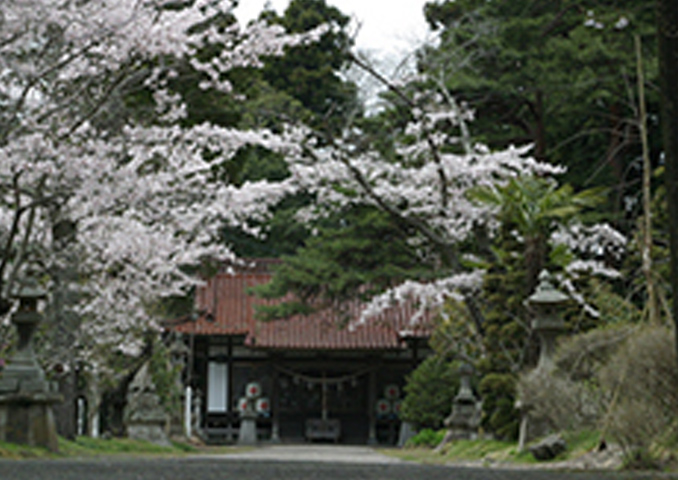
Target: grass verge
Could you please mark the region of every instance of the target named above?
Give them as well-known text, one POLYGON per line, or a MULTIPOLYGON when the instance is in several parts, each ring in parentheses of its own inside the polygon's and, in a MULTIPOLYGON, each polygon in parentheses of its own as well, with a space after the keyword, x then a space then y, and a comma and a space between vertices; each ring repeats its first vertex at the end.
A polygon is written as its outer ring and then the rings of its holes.
MULTIPOLYGON (((482 440, 460 440, 449 443, 439 450, 423 446, 384 450, 384 453, 405 460, 423 463, 440 464, 459 462, 523 464, 529 465, 537 463, 527 449, 519 453, 517 443, 512 441, 482 440)), ((581 432, 565 432, 563 436, 568 446, 567 451, 553 461, 561 461, 575 458, 596 448, 600 437, 599 433, 594 431, 583 431, 581 432)))
POLYGON ((177 456, 200 452, 196 446, 181 442, 172 442, 170 446, 160 446, 152 443, 122 438, 112 438, 108 439, 102 438, 96 439, 88 437, 79 437, 74 440, 69 440, 59 437, 59 452, 53 452, 41 447, 34 447, 6 442, 0 442, 0 458, 18 459, 29 458, 52 458, 75 457, 112 456, 118 455, 133 456, 156 456, 160 455, 177 456))

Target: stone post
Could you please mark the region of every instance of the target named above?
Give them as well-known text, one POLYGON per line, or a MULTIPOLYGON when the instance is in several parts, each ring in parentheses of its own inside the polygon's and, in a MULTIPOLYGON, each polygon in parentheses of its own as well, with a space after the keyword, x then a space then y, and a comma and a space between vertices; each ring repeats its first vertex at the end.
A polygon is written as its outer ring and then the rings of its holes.
POLYGON ((0 440, 10 442, 45 447, 52 451, 58 451, 58 445, 55 422, 52 407, 64 399, 58 394, 56 385, 46 380, 44 372, 36 360, 33 348, 33 335, 38 325, 42 320, 42 316, 37 310, 37 301, 47 296, 33 278, 27 278, 16 295, 20 302, 18 311, 11 317, 18 333, 18 343, 16 352, 0 378, 0 440))
POLYGON ((192 406, 193 402, 192 397, 192 390, 191 386, 187 386, 185 390, 184 405, 184 414, 183 418, 184 422, 184 434, 187 439, 190 439, 192 436, 192 406))

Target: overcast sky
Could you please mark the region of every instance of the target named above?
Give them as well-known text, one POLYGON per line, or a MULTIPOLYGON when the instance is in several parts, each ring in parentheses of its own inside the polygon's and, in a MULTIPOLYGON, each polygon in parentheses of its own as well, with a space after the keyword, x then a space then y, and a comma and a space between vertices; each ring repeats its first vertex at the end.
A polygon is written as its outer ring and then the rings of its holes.
MULTIPOLYGON (((336 7, 345 14, 361 22, 361 26, 356 39, 358 48, 372 50, 381 54, 396 54, 411 51, 413 45, 419 44, 426 36, 427 28, 424 20, 423 9, 426 0, 325 0, 328 4, 336 7)), ((263 10, 266 0, 241 0, 235 12, 241 22, 245 23, 256 16, 263 10)), ((282 13, 288 5, 289 0, 268 0, 275 12, 282 13)))

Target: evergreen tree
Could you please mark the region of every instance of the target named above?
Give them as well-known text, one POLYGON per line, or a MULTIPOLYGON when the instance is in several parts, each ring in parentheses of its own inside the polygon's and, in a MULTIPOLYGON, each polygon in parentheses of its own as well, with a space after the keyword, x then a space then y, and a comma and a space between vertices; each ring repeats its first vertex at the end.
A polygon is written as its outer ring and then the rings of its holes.
MULTIPOLYGON (((639 189, 635 184, 640 171, 634 164, 640 155, 640 142, 637 127, 637 101, 633 92, 635 65, 633 38, 636 33, 642 37, 648 85, 657 80, 655 45, 654 12, 651 3, 622 0, 603 3, 586 0, 488 2, 477 0, 456 0, 427 4, 426 15, 431 28, 441 30, 441 45, 421 52, 420 68, 438 79, 462 102, 467 103, 478 113, 474 131, 478 139, 495 148, 516 144, 533 143, 535 158, 570 167, 564 179, 577 189, 599 185, 612 188, 610 198, 615 213, 623 214, 625 196, 635 196, 639 189)), ((650 137, 654 159, 658 158, 658 141, 656 115, 650 115, 650 137)), ((656 91, 648 89, 650 112, 658 108, 656 91)))
POLYGON ((351 19, 335 7, 329 6, 325 0, 292 0, 282 16, 268 15, 269 19, 285 27, 288 32, 305 32, 322 24, 327 23, 336 27, 323 35, 318 43, 290 48, 283 57, 271 59, 263 70, 263 79, 277 90, 286 93, 300 102, 311 114, 308 118, 310 125, 326 134, 336 135, 349 119, 362 111, 358 98, 357 86, 341 77, 340 72, 348 66, 348 51, 353 44, 345 29, 351 19))

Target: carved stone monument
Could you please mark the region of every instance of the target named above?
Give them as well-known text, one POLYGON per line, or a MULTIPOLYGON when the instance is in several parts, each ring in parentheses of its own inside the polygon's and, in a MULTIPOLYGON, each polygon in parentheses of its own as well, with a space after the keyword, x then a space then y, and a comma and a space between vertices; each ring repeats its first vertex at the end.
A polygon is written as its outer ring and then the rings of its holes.
POLYGON ((19 308, 12 316, 12 323, 16 326, 18 334, 18 343, 16 352, 0 377, 0 440, 10 442, 45 447, 52 451, 59 450, 52 406, 64 400, 53 383, 46 380, 44 372, 36 360, 33 348, 32 338, 37 325, 42 321, 42 316, 37 310, 37 301, 45 297, 45 293, 33 278, 29 278, 23 284, 16 295, 20 302, 19 308))
POLYGON ((125 413, 127 432, 129 438, 146 441, 165 446, 170 446, 167 434, 168 417, 160 402, 149 368, 150 363, 146 362, 137 373, 128 388, 127 403, 125 413))

